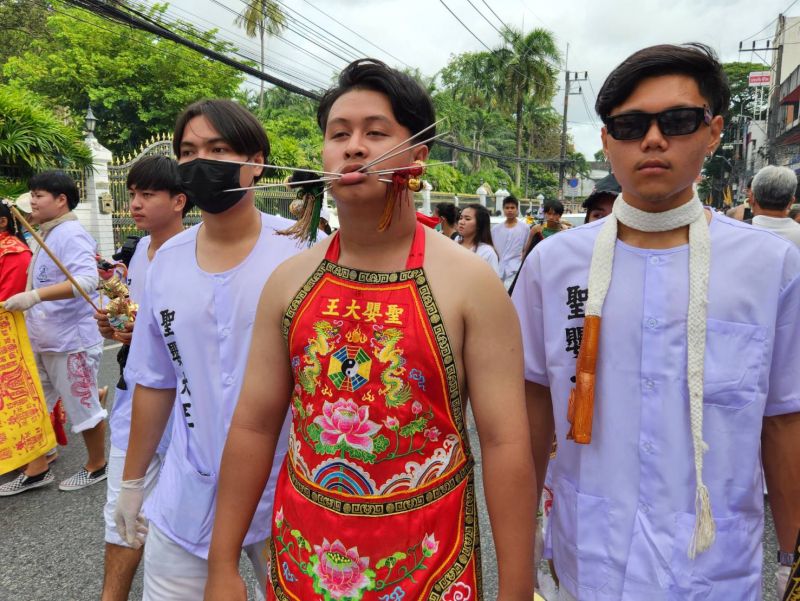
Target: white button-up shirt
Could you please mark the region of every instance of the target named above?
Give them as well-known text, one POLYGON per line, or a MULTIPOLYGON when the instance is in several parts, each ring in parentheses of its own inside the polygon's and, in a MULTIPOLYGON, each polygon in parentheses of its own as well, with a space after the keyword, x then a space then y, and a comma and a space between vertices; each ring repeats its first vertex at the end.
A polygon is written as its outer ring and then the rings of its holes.
MULTIPOLYGON (((169 537, 188 551, 200 557, 207 557, 213 523, 217 482, 223 449, 243 380, 258 301, 266 280, 281 262, 302 250, 294 239, 276 234, 276 230, 286 229, 292 222, 279 217, 263 215, 261 235, 249 256, 233 269, 220 273, 207 273, 200 268, 196 259, 198 225, 170 239, 160 248, 149 269, 143 304, 138 315, 126 374, 128 382, 154 388, 176 388, 180 406, 173 420, 172 438, 156 488, 146 501, 145 514, 169 537)), ((251 544, 269 537, 275 481, 287 448, 288 430, 284 426, 269 482, 260 501, 244 543, 251 544)))
POLYGON ((793 245, 775 235, 715 214, 710 224, 711 252, 704 392, 704 438, 710 447, 704 458, 704 480, 709 489, 716 530, 716 544, 692 561, 686 556, 694 526, 695 478, 686 375, 686 320, 688 301, 688 245, 659 251, 636 248, 617 241, 611 283, 603 308, 592 443, 584 446, 567 440, 567 406, 581 337, 590 261, 594 243, 603 220, 559 234, 538 245, 523 266, 512 298, 520 316, 524 344, 526 380, 550 387, 559 449, 551 467, 555 498, 550 520, 555 566, 563 587, 581 601, 717 601, 761 599, 763 507, 760 461, 760 440, 763 417, 800 411, 800 253, 793 245))
MULTIPOLYGON (((82 351, 102 343, 102 339, 93 316, 95 311, 82 296, 74 298, 42 302, 29 309, 24 315, 33 352, 69 353, 82 351)), ((47 234, 45 243, 73 276, 84 276, 98 281, 96 255, 97 243, 78 221, 62 222, 47 234)), ((39 250, 36 259, 29 267, 32 271, 32 289, 38 289, 65 282, 67 278, 44 250, 39 250)), ((96 304, 100 296, 93 290, 89 295, 96 304)))

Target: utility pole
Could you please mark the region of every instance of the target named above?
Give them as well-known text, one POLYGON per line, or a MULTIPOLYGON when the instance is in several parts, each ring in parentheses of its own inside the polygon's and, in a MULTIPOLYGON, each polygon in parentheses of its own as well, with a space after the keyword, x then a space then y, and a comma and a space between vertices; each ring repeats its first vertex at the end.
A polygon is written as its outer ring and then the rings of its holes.
MULTIPOLYGON (((570 92, 571 84, 586 81, 588 80, 588 72, 579 73, 565 70, 564 104, 559 168, 559 199, 563 201, 564 197, 564 185, 566 170, 567 130, 568 100, 570 95, 578 95, 582 93, 580 85, 577 92, 570 92)), ((567 45, 567 59, 568 57, 568 47, 567 45)))
POLYGON ((770 106, 768 112, 767 135, 767 156, 769 164, 775 164, 775 141, 778 136, 780 105, 782 59, 784 47, 785 15, 779 14, 778 19, 778 29, 776 34, 777 44, 772 46, 768 40, 764 47, 757 47, 754 40, 751 48, 743 48, 740 41, 739 52, 749 52, 753 53, 770 51, 778 53, 773 61, 774 69, 770 66, 774 78, 771 84, 771 91, 770 106))

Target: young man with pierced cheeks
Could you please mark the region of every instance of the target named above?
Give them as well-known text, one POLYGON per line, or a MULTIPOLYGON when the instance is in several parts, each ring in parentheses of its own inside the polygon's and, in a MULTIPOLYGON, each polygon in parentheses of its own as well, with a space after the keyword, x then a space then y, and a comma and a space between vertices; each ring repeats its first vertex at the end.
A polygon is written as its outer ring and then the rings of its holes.
POLYGON ((800 345, 800 253, 791 243, 732 219, 704 210, 692 187, 706 157, 717 148, 730 95, 727 79, 713 51, 701 44, 653 46, 635 53, 613 70, 599 92, 596 109, 604 123, 601 141, 622 190, 609 216, 538 244, 523 266, 513 297, 521 321, 525 354, 525 376, 536 468, 544 472, 555 426, 559 448, 551 470, 555 496, 550 522, 553 557, 561 585, 560 598, 601 601, 716 601, 762 599, 763 462, 781 551, 780 561, 786 561, 800 525, 800 481, 787 467, 800 453, 800 381, 796 376, 800 345))
POLYGON ((481 259, 432 230, 418 225, 403 169, 428 156, 428 147, 408 140, 416 133, 420 142, 433 135, 434 112, 430 98, 417 81, 375 60, 363 59, 350 64, 320 102, 317 119, 324 134, 323 169, 352 174, 332 185, 341 224, 337 234, 279 267, 265 287, 259 305, 247 373, 224 454, 206 600, 246 600, 244 586, 238 572, 238 552, 266 478, 278 461, 273 452, 281 443, 280 424, 291 407, 290 451, 282 466, 275 497, 269 599, 481 599, 481 573, 472 457, 464 423, 465 402, 470 400, 481 441, 485 490, 498 557, 500 601, 529 601, 533 593, 533 531, 535 488, 524 402, 521 349, 517 319, 500 280, 481 259), (356 174, 377 159, 375 169, 400 168, 388 193, 384 175, 356 174), (401 150, 397 157, 380 159, 395 146, 401 150))
MULTIPOLYGON (((145 547, 144 597, 145 601, 173 601, 202 599, 208 568, 207 559, 222 449, 242 382, 257 303, 263 284, 278 264, 300 251, 295 241, 277 233, 292 224, 286 219, 260 213, 255 207, 253 186, 261 175, 262 167, 244 162, 263 164, 269 155, 269 142, 260 122, 240 105, 228 100, 203 100, 189 106, 178 118, 173 141, 182 185, 190 201, 201 210, 202 223, 173 237, 162 245, 149 268, 125 377, 135 384, 130 436, 115 519, 123 539, 130 543, 139 537, 145 478, 173 409, 177 405, 168 448, 157 484, 143 508, 150 524, 145 547)), ((272 492, 265 475, 256 485, 259 491, 253 507, 257 517, 243 535, 237 558, 244 547, 263 590, 266 572, 265 542, 269 535, 272 492)), ((285 444, 278 448, 278 457, 285 451, 285 444)))
MULTIPOLYGON (((147 270, 159 248, 168 240, 183 231, 183 218, 191 207, 182 188, 177 164, 173 159, 163 156, 142 157, 132 167, 127 178, 130 212, 137 228, 149 232, 137 242, 137 246, 127 268, 127 284, 131 301, 139 305, 143 299, 147 270)), ((132 545, 120 537, 114 521, 114 513, 119 493, 130 430, 131 412, 131 399, 134 383, 124 370, 129 347, 133 335, 134 323, 128 322, 122 331, 109 324, 107 309, 95 314, 101 335, 106 339, 120 341, 124 345, 118 357, 123 373, 116 388, 109 423, 111 444, 108 461, 107 496, 104 510, 105 526, 105 553, 102 601, 124 601, 128 599, 132 581, 142 557, 143 551, 139 540, 132 545)), ((169 432, 166 431, 145 473, 144 482, 145 497, 155 488, 163 457, 169 442, 169 432)))

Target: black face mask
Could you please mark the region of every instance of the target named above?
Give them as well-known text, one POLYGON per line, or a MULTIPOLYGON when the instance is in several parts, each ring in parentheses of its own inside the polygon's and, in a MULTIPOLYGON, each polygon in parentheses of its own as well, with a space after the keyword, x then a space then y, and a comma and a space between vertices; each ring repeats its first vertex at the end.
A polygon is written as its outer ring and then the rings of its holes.
POLYGON ((190 202, 203 211, 214 214, 222 213, 237 204, 246 194, 246 190, 227 192, 225 190, 240 188, 240 164, 198 158, 186 163, 180 164, 178 168, 182 184, 190 202))

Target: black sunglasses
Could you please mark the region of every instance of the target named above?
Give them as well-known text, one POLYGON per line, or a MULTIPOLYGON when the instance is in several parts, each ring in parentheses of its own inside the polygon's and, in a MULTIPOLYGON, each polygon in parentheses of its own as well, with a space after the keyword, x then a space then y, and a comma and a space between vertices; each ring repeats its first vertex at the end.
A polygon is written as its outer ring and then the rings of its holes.
POLYGON ((632 112, 606 117, 605 124, 608 132, 615 140, 632 140, 639 139, 645 136, 653 120, 655 120, 662 134, 666 136, 686 135, 696 132, 703 123, 710 125, 712 117, 709 107, 687 107, 667 110, 657 113, 632 112))

